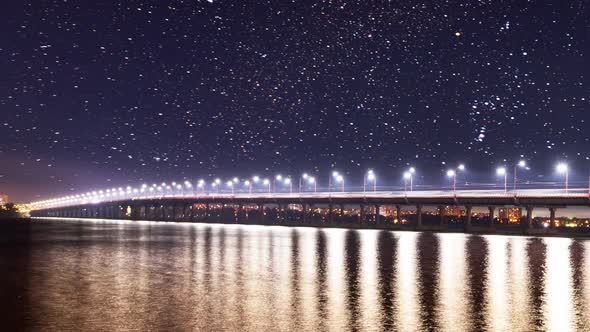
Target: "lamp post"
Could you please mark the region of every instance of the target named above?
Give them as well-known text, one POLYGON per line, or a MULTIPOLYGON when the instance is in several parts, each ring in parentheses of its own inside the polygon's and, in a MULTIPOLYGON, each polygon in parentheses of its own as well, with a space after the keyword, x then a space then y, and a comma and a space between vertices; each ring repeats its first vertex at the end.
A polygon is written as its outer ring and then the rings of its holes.
POLYGON ((453 192, 455 196, 456 194, 456 186, 457 172, 454 170, 448 170, 447 173, 447 177, 452 177, 453 179, 453 192))
POLYGON ((244 183, 244 185, 248 187, 248 193, 251 194, 252 194, 252 183, 248 180, 247 179, 244 183))
POLYGON ((276 181, 281 181, 283 179, 281 175, 279 174, 277 175, 276 175, 273 181, 273 184, 274 192, 277 192, 276 181))
POLYGON ((506 194, 507 190, 507 171, 505 167, 500 167, 496 169, 496 174, 499 176, 503 176, 504 178, 504 191, 506 194))
POLYGON ((317 182, 314 177, 309 177, 308 180, 309 183, 314 185, 314 193, 317 193, 317 182))
POLYGON ((270 195, 271 191, 271 183, 269 179, 264 179, 263 182, 263 184, 267 186, 268 188, 268 192, 270 195))
POLYGON ((299 193, 303 192, 302 191, 302 182, 305 178, 305 181, 309 177, 307 173, 304 173, 300 176, 299 181, 299 193))
POLYGON ((517 188, 517 172, 518 168, 526 168, 526 161, 524 160, 520 160, 519 162, 514 165, 514 169, 513 178, 514 176, 513 183, 513 190, 516 194, 517 188))
POLYGON ((566 195, 568 193, 569 181, 569 168, 567 164, 562 162, 563 163, 559 163, 556 167, 557 172, 561 174, 565 174, 565 191, 566 195))
POLYGON ((252 180, 250 183, 250 192, 251 194, 253 190, 253 186, 254 184, 259 182, 260 181, 260 177, 258 176, 254 176, 253 175, 252 180))
POLYGON ((227 182, 227 186, 231 188, 231 194, 234 195, 234 182, 231 180, 227 182))
POLYGON ((191 195, 195 196, 194 195, 194 190, 192 184, 192 183, 187 180, 184 183, 185 187, 191 190, 191 195))
POLYGON ((291 178, 285 178, 284 181, 285 184, 289 185, 289 189, 291 194, 292 194, 292 187, 293 189, 291 178))
MULTIPOLYGON (((205 181, 201 179, 199 180, 198 180, 197 184, 197 188, 200 188, 203 194, 204 194, 205 190, 205 181)), ((197 196, 199 190, 197 189, 197 196)))
POLYGON ((365 175, 363 179, 363 192, 366 192, 366 186, 368 181, 372 181, 373 183, 373 191, 376 192, 376 175, 375 175, 373 170, 369 170, 365 175))
POLYGON ((218 189, 217 190, 217 193, 219 193, 220 189, 220 187, 219 189, 221 181, 218 177, 216 180, 215 178, 214 185, 215 183, 214 188, 218 189))
POLYGON ((341 190, 343 193, 345 188, 344 185, 344 179, 342 175, 338 175, 336 178, 336 182, 339 183, 341 183, 341 190))
POLYGON ((328 186, 329 192, 331 192, 332 186, 332 178, 337 179, 338 176, 340 176, 338 172, 337 171, 333 171, 330 176, 329 179, 328 186))
POLYGON ((410 172, 404 172, 403 176, 404 180, 404 193, 407 193, 407 189, 408 181, 412 176, 410 172))

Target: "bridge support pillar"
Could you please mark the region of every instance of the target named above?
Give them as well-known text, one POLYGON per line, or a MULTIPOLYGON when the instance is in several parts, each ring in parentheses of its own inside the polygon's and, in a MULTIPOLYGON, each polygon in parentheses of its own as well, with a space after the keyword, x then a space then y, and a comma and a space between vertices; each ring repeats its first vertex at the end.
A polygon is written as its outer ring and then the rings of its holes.
POLYGON ((263 224, 264 222, 265 217, 264 214, 264 205, 262 204, 258 204, 258 216, 257 214, 258 223, 263 224))
POLYGON ((238 207, 236 218, 236 222, 239 223, 241 223, 244 219, 244 209, 243 204, 239 204, 238 207))
POLYGON ((333 224, 334 222, 334 208, 332 203, 329 203, 328 212, 328 220, 329 224, 333 224))
POLYGON ((472 225, 472 206, 466 206, 466 215, 465 228, 468 232, 469 231, 472 225))
POLYGON ((439 206, 439 226, 443 226, 445 223, 445 206, 439 206))
POLYGON ((139 220, 140 218, 140 206, 138 205, 133 205, 132 204, 131 209, 130 219, 135 220, 139 220))
POLYGON ((360 205, 359 220, 359 224, 363 224, 365 221, 365 205, 363 204, 360 205))
POLYGON ((495 207, 491 206, 488 207, 490 222, 489 227, 494 227, 495 211, 495 207))
POLYGON ((302 216, 303 222, 305 225, 308 221, 307 208, 307 204, 303 203, 302 206, 302 216))
POLYGON ((527 206, 526 209, 526 224, 525 226, 527 230, 531 228, 532 228, 532 222, 533 218, 532 215, 533 211, 533 207, 531 206, 527 206))
POLYGON ((226 220, 225 219, 225 214, 226 204, 224 203, 221 204, 220 220, 223 224, 226 220))
POLYGON ((422 205, 416 205, 416 212, 417 228, 422 228, 422 205))
POLYGON ((558 210, 554 207, 551 207, 549 208, 550 212, 550 222, 549 227, 552 229, 554 229, 556 225, 555 224, 555 220, 556 210, 558 210))
POLYGON ((379 205, 375 205, 375 224, 379 225, 380 223, 380 207, 379 205))
POLYGON ((402 223, 401 211, 401 207, 400 205, 396 205, 396 215, 397 223, 400 224, 402 223))

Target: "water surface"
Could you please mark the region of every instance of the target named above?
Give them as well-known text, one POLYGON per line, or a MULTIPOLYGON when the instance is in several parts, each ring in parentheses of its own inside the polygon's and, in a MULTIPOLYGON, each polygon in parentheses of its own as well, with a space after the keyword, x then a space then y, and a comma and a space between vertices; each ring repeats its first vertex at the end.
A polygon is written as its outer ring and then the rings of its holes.
POLYGON ((358 230, 144 222, 36 220, 30 223, 0 223, 0 290, 3 320, 9 329, 62 331, 73 330, 175 331, 180 330, 225 331, 378 331, 382 330, 415 331, 439 330, 454 331, 545 331, 590 330, 590 241, 561 238, 539 238, 358 230))

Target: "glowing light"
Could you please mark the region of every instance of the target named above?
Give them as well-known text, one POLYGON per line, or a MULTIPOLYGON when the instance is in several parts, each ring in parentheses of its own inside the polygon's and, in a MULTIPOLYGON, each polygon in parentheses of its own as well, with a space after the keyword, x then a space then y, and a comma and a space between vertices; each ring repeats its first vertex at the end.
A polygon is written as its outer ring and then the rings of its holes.
POLYGON ((526 167, 526 162, 525 160, 521 160, 518 162, 518 166, 522 168, 526 167))
POLYGON ((410 179, 412 175, 409 171, 408 172, 404 172, 404 173, 403 175, 404 179, 410 179))
POLYGON ((459 170, 464 171, 466 169, 464 164, 460 164, 458 167, 459 170))
POLYGON ((447 176, 450 177, 454 177, 456 174, 457 173, 453 170, 448 170, 447 172, 447 176))
POLYGON ((280 181, 281 179, 282 181, 282 177, 279 173, 279 175, 276 175, 275 179, 280 181))
POLYGON ((505 167, 500 167, 496 169, 496 174, 500 176, 502 176, 506 175, 507 172, 505 167))
POLYGON ((263 182, 264 185, 268 185, 270 183, 269 179, 264 179, 263 182))
POLYGON ((556 171, 559 173, 566 173, 568 170, 568 165, 565 163, 559 163, 556 167, 556 171))
POLYGON ((414 167, 410 167, 409 169, 409 173, 414 174, 416 171, 414 167))
POLYGON ((255 176, 252 178, 253 182, 257 183, 258 182, 259 182, 260 179, 259 176, 255 176))

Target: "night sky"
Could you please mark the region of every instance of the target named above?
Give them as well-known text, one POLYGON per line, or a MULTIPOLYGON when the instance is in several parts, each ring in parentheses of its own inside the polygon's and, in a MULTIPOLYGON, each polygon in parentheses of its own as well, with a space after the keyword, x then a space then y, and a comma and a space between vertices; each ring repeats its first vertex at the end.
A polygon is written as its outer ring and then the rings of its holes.
POLYGON ((511 165, 522 156, 532 165, 526 176, 533 181, 556 181, 553 168, 557 161, 569 161, 574 181, 586 180, 590 163, 590 1, 580 1, 411 1, 110 1, 24 0, 5 3, 0 54, 2 73, 0 88, 0 192, 19 202, 113 186, 198 178, 282 174, 317 173, 322 186, 331 167, 346 172, 351 182, 358 182, 365 169, 374 168, 384 182, 399 186, 402 172, 410 165, 417 167, 421 183, 444 183, 444 170, 465 161, 473 181, 493 182, 496 165, 511 165))

